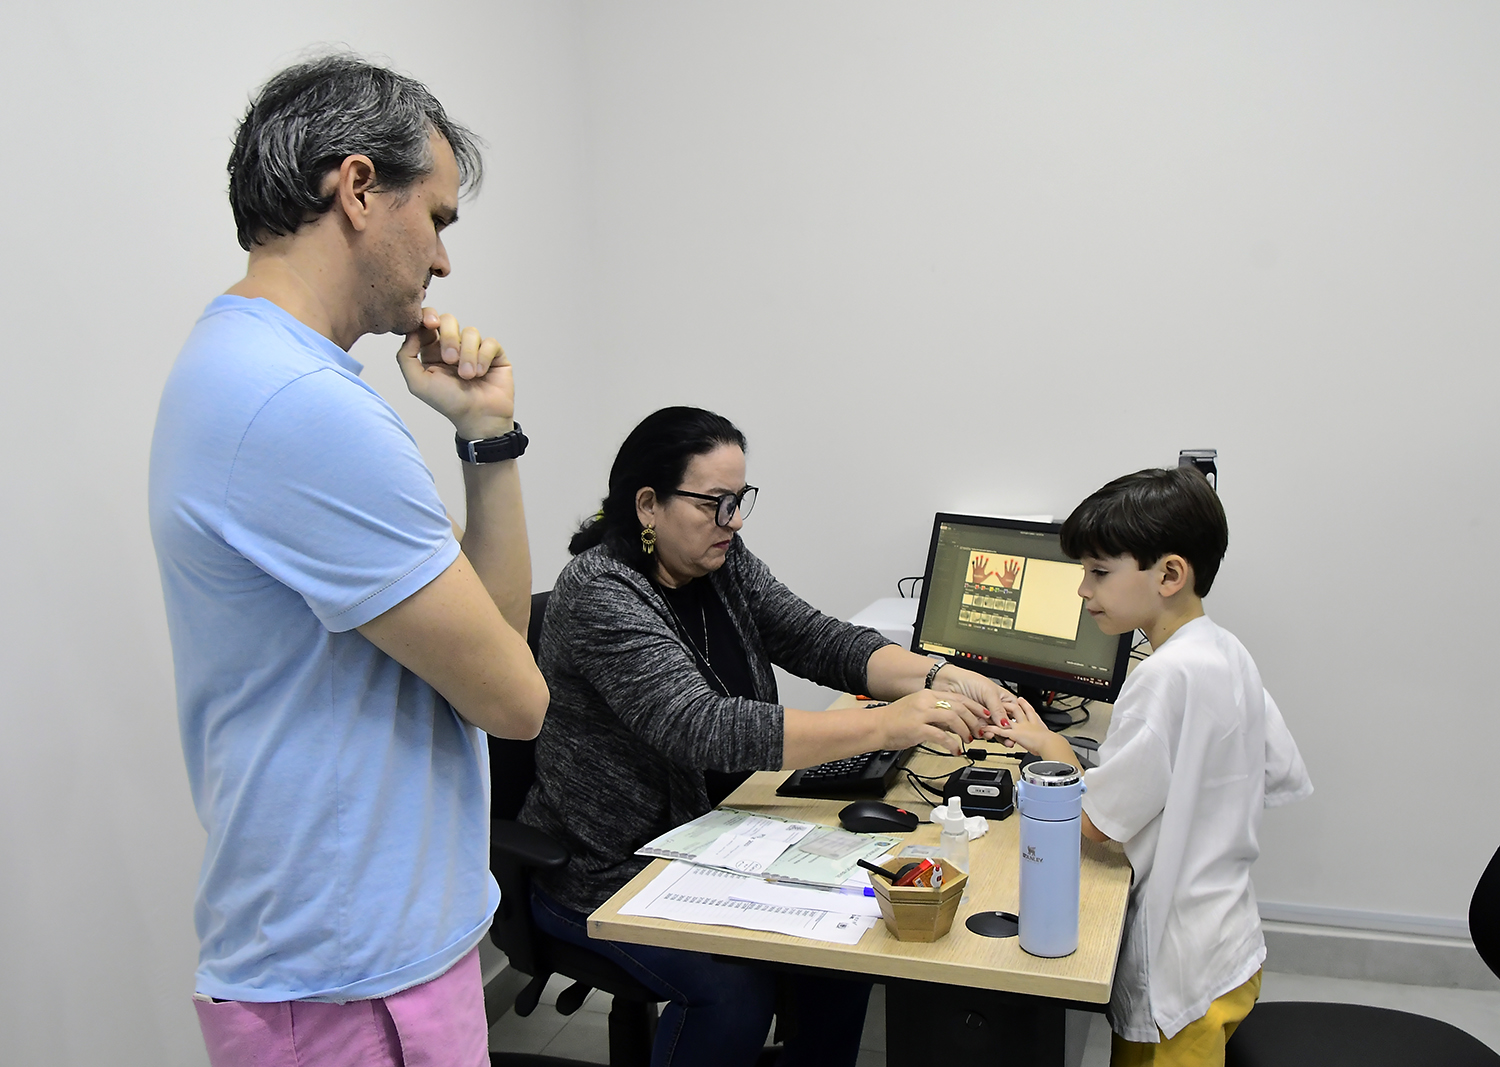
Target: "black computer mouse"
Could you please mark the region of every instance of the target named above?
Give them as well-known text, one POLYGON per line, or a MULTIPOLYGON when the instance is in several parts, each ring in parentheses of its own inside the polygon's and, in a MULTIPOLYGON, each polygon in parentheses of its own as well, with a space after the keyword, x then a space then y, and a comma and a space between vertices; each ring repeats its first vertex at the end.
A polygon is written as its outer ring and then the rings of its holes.
POLYGON ((887 803, 873 800, 860 800, 849 804, 840 811, 840 823, 846 830, 863 833, 907 833, 916 829, 920 820, 915 814, 887 803))

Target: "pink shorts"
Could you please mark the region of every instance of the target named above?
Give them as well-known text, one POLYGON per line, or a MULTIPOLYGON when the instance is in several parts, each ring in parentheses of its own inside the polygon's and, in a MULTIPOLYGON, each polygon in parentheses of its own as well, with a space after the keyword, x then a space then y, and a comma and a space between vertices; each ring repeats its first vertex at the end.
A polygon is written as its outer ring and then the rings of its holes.
POLYGON ((193 999, 212 1067, 488 1067, 488 1042, 478 950, 474 949, 438 978, 387 997, 337 1004, 300 1001, 264 1003, 193 999))

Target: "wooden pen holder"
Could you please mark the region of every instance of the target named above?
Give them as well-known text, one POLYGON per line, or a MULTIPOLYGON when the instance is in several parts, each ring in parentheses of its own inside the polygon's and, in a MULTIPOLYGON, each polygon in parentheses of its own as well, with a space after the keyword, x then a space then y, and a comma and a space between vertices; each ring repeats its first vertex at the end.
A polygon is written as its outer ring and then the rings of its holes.
MULTIPOLYGON (((943 860, 937 860, 943 871, 943 883, 940 888, 895 886, 888 880, 875 876, 870 881, 888 930, 899 941, 932 942, 947 934, 952 927, 968 876, 943 860)), ((887 863, 884 868, 894 873, 896 869, 908 860, 894 865, 887 863)))

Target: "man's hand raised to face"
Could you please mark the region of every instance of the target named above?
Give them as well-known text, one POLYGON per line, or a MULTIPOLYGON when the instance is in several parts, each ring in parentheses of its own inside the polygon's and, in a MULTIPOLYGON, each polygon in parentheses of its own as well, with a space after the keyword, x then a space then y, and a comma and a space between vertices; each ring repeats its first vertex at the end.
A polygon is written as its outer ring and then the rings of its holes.
POLYGON ((493 338, 483 338, 475 327, 461 328, 455 316, 424 307, 422 328, 407 335, 397 354, 398 365, 411 393, 452 421, 457 433, 468 441, 504 435, 514 427, 514 385, 512 368, 500 344, 493 338))
MULTIPOLYGON (((463 553, 447 570, 396 606, 359 628, 361 634, 440 692, 467 721, 496 736, 531 739, 539 729, 550 696, 525 643, 531 588, 529 555, 516 461, 464 465, 467 529, 460 536, 463 553)), ((469 441, 499 436, 513 429, 514 393, 512 370, 498 342, 473 328, 461 329, 456 317, 423 308, 422 327, 407 336, 396 357, 409 391, 450 420, 459 434, 469 441)))

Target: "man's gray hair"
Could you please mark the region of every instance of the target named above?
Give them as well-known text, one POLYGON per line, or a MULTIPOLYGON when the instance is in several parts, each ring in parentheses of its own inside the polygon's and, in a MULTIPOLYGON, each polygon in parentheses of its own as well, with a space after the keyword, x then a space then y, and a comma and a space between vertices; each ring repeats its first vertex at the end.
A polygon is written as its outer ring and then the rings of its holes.
POLYGON ((478 138, 451 118, 423 84, 351 54, 339 52, 294 65, 271 78, 252 101, 239 126, 229 164, 229 194, 240 245, 246 250, 275 236, 289 235, 330 208, 335 197, 320 192, 325 176, 351 154, 364 154, 373 161, 377 188, 405 190, 433 170, 429 138, 434 131, 448 142, 457 160, 461 189, 476 190, 483 176, 478 138))

